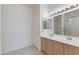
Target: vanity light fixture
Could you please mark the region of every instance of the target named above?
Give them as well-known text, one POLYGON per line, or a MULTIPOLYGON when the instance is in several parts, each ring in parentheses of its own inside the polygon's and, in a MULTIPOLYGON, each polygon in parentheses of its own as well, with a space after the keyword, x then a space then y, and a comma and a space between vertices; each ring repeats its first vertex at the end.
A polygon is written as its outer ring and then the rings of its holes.
POLYGON ((52 17, 54 14, 55 13, 52 13, 52 17))
POLYGON ((78 4, 73 4, 75 5, 72 5, 63 9, 59 11, 57 11, 53 13, 52 14, 51 16, 64 12, 70 10, 79 6, 78 4))
POLYGON ((58 13, 61 13, 59 10, 58 13))

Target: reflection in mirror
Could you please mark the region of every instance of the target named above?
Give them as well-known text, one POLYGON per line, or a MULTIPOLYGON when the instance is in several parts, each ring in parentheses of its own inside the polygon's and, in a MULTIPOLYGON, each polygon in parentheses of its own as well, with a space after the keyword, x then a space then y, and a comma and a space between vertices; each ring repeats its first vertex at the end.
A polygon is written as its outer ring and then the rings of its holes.
POLYGON ((64 28, 65 32, 64 34, 66 35, 75 36, 79 36, 79 17, 72 17, 74 18, 69 18, 70 21, 67 21, 63 24, 65 24, 64 28))
POLYGON ((79 17, 73 17, 75 18, 71 18, 71 25, 70 23, 71 28, 70 31, 71 29, 70 35, 73 36, 79 36, 79 17))
POLYGON ((47 29, 47 20, 44 20, 43 23, 43 29, 47 29))
POLYGON ((47 19, 45 18, 43 18, 42 23, 42 29, 47 29, 47 19))
POLYGON ((52 29, 52 19, 50 18, 44 18, 42 21, 42 29, 52 29))
POLYGON ((43 17, 42 20, 42 33, 45 33, 50 35, 53 34, 52 25, 52 17, 43 17))
POLYGON ((57 15, 59 16, 55 16, 54 19, 54 34, 59 34, 60 36, 63 32, 62 31, 62 15, 57 15))
POLYGON ((78 36, 79 38, 79 10, 75 10, 75 11, 70 12, 66 14, 65 15, 64 20, 65 18, 64 23, 64 35, 73 36, 78 36))
POLYGON ((64 34, 66 35, 70 35, 70 21, 68 19, 64 21, 64 34))
POLYGON ((52 19, 48 19, 48 29, 52 29, 52 19))

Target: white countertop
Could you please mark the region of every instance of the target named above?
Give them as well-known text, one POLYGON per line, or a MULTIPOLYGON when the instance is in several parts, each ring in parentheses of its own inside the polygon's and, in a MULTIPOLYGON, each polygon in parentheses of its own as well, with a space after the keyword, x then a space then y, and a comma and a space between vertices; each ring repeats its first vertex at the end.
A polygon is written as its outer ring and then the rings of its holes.
POLYGON ((68 40, 67 37, 68 36, 62 35, 57 35, 49 36, 51 35, 41 33, 41 37, 43 37, 53 40, 61 42, 67 44, 77 47, 79 47, 79 37, 72 37, 71 36, 72 40, 68 40))

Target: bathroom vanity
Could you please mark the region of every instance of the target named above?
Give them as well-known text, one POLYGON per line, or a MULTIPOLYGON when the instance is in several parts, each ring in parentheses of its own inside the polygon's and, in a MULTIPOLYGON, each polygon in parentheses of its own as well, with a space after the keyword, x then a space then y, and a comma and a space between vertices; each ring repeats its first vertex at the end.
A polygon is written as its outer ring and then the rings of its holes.
MULTIPOLYGON (((64 12, 62 13, 57 14, 57 15, 52 16, 52 21, 51 22, 53 21, 53 23, 50 23, 50 22, 48 23, 54 26, 51 26, 52 28, 43 27, 46 28, 42 30, 44 31, 45 29, 50 30, 51 30, 51 33, 48 32, 48 31, 44 33, 45 32, 41 32, 41 37, 40 35, 41 39, 41 51, 49 55, 79 55, 79 5, 78 7, 64 12)), ((48 27, 50 27, 50 26, 49 24, 48 27)))
POLYGON ((50 55, 79 55, 79 38, 74 38, 71 40, 65 38, 67 37, 59 35, 55 35, 52 37, 50 36, 46 36, 42 35, 41 38, 41 51, 42 51, 47 54, 50 55))

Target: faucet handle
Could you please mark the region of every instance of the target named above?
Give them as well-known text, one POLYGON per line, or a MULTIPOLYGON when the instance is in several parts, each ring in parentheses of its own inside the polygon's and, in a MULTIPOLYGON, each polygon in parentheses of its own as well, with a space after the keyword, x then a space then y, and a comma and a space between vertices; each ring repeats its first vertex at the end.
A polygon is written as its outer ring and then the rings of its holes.
POLYGON ((72 40, 72 38, 71 37, 67 37, 68 40, 72 40))

